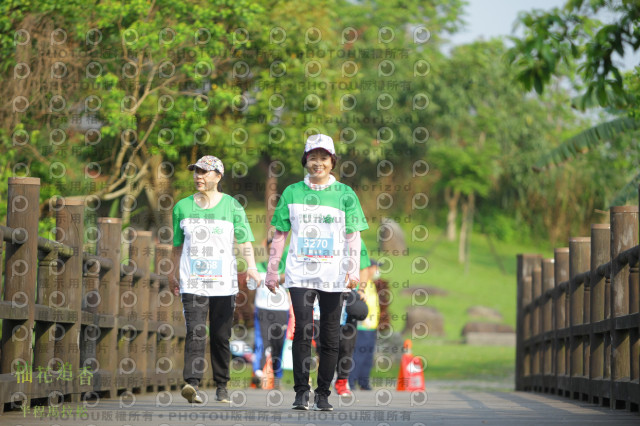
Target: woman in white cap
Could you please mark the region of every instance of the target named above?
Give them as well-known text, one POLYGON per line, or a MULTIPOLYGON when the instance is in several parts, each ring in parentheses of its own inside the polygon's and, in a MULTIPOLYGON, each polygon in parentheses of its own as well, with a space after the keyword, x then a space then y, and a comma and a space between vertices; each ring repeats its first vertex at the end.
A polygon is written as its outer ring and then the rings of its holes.
POLYGON ((216 401, 228 402, 227 383, 230 379, 229 366, 231 355, 229 342, 238 287, 236 261, 233 251, 234 237, 246 261, 248 276, 259 282, 260 278, 256 266, 251 243, 254 239, 243 207, 232 197, 219 191, 217 187, 224 174, 223 164, 218 158, 208 155, 187 167, 193 171, 194 186, 198 192, 179 201, 173 209, 173 222, 174 236, 172 256, 175 267, 170 280, 171 289, 176 295, 181 294, 186 324, 183 377, 186 383, 182 390, 182 396, 192 403, 203 403, 198 393, 198 387, 207 363, 205 359, 206 321, 209 317, 211 364, 217 388, 216 401))
POLYGON ((321 347, 313 409, 327 411, 334 409, 327 401, 338 357, 340 318, 344 292, 359 284, 360 232, 368 228, 359 200, 351 188, 335 180, 331 173, 336 163, 336 158, 333 140, 328 136, 320 134, 308 137, 301 161, 308 173, 302 181, 289 186, 284 190, 276 208, 271 224, 275 226, 276 232, 274 236, 265 284, 272 292, 278 288, 278 267, 288 233, 292 232, 286 265, 284 286, 289 288, 295 319, 295 328, 292 348, 295 398, 293 409, 309 410, 309 375, 311 367, 311 340, 318 334, 313 322, 313 303, 318 298, 320 311, 319 336, 321 347))

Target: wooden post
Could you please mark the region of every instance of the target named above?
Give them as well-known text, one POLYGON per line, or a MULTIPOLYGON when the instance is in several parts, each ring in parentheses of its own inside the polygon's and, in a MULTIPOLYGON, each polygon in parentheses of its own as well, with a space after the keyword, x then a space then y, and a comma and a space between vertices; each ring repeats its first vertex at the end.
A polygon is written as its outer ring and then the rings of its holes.
MULTIPOLYGON (((155 301, 154 305, 157 306, 157 328, 156 333, 158 341, 154 363, 156 382, 160 390, 167 389, 169 383, 170 375, 175 365, 175 360, 171 359, 170 349, 171 343, 175 336, 175 332, 170 323, 171 319, 173 301, 175 296, 170 291, 169 286, 163 285, 159 285, 155 294, 155 301)), ((156 244, 155 263, 155 270, 158 274, 167 278, 174 273, 171 257, 172 246, 167 244, 156 244)))
POLYGON ((607 264, 610 260, 610 224, 593 224, 591 228, 591 258, 590 301, 590 341, 589 372, 588 376, 591 382, 590 388, 591 390, 589 398, 590 402, 601 402, 602 395, 609 394, 609 384, 604 382, 605 352, 605 336, 603 332, 595 332, 597 326, 599 331, 604 328, 600 325, 605 319, 605 284, 606 278, 597 275, 596 269, 601 265, 607 264))
POLYGON ((530 298, 531 293, 525 289, 525 281, 529 280, 534 266, 539 263, 541 256, 536 254, 519 254, 517 257, 517 298, 516 302, 517 306, 516 331, 516 371, 515 386, 516 390, 525 390, 530 384, 529 378, 525 379, 525 351, 524 342, 525 330, 524 305, 526 307, 525 298, 530 298))
POLYGON ((531 322, 532 336, 536 342, 531 347, 531 358, 532 386, 534 391, 542 391, 542 379, 541 375, 542 359, 542 343, 537 340, 541 332, 541 306, 539 298, 541 294, 542 282, 542 276, 541 265, 537 264, 534 268, 532 273, 531 292, 531 322))
MULTIPOLYGON (((171 315, 171 322, 175 335, 171 345, 171 355, 173 360, 175 360, 175 370, 171 379, 170 380, 172 390, 177 389, 183 381, 182 372, 184 368, 184 355, 186 336, 186 324, 183 312, 184 307, 180 296, 174 298, 171 315)), ((178 259, 178 264, 172 266, 175 268, 180 268, 179 261, 178 259)))
MULTIPOLYGON (((56 223, 57 227, 56 240, 73 248, 73 255, 67 259, 64 265, 64 270, 60 275, 61 280, 58 281, 58 288, 64 299, 67 310, 64 320, 62 336, 57 336, 55 347, 55 356, 60 364, 56 367, 66 370, 70 369, 74 374, 80 369, 80 348, 79 343, 81 335, 82 301, 83 251, 84 229, 84 200, 60 198, 57 203, 56 210, 56 223)), ((80 402, 79 384, 78 379, 71 381, 61 381, 65 385, 61 392, 65 395, 71 394, 70 398, 72 402, 80 402)))
POLYGON ((99 375, 95 375, 97 388, 108 392, 109 397, 115 397, 117 393, 116 383, 118 363, 117 351, 119 332, 117 323, 120 282, 120 261, 121 233, 122 221, 118 218, 98 218, 98 228, 100 235, 97 247, 97 254, 112 261, 113 267, 102 275, 99 286, 100 302, 98 309, 103 337, 98 343, 96 352, 99 366, 99 375))
MULTIPOLYGON (((555 286, 555 281, 554 277, 555 269, 555 260, 552 258, 548 258, 542 260, 542 294, 552 291, 555 286)), ((543 302, 542 319, 542 332, 550 332, 553 328, 553 314, 551 297, 546 297, 543 302)))
MULTIPOLYGON (((58 259, 58 250, 53 250, 47 253, 44 251, 38 251, 38 274, 37 281, 38 283, 36 305, 41 305, 54 308, 57 303, 56 298, 57 282, 56 282, 59 266, 63 263, 61 259, 58 259)), ((51 337, 51 327, 55 324, 48 317, 45 321, 36 317, 34 326, 36 341, 34 351, 34 369, 41 367, 46 370, 46 368, 55 355, 54 341, 51 337)))
MULTIPOLYGON (((640 320, 636 320, 636 326, 630 329, 631 360, 630 373, 630 380, 635 383, 636 389, 629 392, 634 396, 633 400, 637 408, 640 404, 640 320)), ((630 314, 635 314, 637 318, 640 308, 640 271, 639 269, 640 259, 636 258, 630 265, 630 272, 629 283, 630 295, 629 299, 630 303, 630 314)), ((636 223, 636 230, 640 225, 636 223)), ((639 191, 640 193, 640 184, 639 191)))
POLYGON ((590 307, 590 322, 593 323, 599 322, 605 319, 605 283, 606 277, 599 277, 596 273, 596 268, 609 262, 610 260, 610 224, 593 224, 591 228, 591 237, 592 241, 591 252, 591 269, 592 273, 590 283, 591 290, 590 291, 591 300, 590 307))
POLYGON ((118 343, 118 366, 116 378, 116 382, 118 390, 129 389, 135 384, 134 371, 137 367, 130 355, 132 341, 136 336, 137 333, 132 322, 133 315, 132 311, 137 301, 133 286, 134 284, 134 274, 136 269, 130 261, 132 249, 132 242, 135 235, 133 228, 125 228, 121 233, 122 248, 121 257, 119 289, 120 294, 117 324, 119 330, 118 343))
MULTIPOLYGON (((97 343, 101 338, 102 331, 99 326, 98 308, 101 301, 99 291, 100 274, 103 274, 101 261, 92 258, 87 260, 83 265, 84 275, 84 280, 82 302, 82 316, 88 319, 82 327, 82 336, 80 340, 80 366, 89 368, 91 372, 96 372, 98 367, 97 354, 97 343)), ((93 383, 89 383, 91 386, 84 385, 81 390, 83 392, 94 390, 93 383)))
MULTIPOLYGON (((160 281, 154 278, 149 278, 148 309, 149 313, 147 322, 147 338, 146 365, 146 377, 148 382, 147 387, 147 392, 153 392, 158 390, 158 375, 156 369, 158 332, 158 322, 157 320, 159 311, 158 296, 160 281)), ((155 269, 155 262, 157 246, 153 243, 151 256, 154 263, 154 269, 157 275, 157 269, 155 269)))
MULTIPOLYGON (((532 308, 531 304, 532 298, 532 292, 533 268, 530 275, 523 277, 523 300, 522 298, 523 308, 525 309, 523 321, 524 327, 524 331, 523 336, 526 341, 531 338, 533 334, 533 330, 531 318, 532 318, 532 308)), ((530 365, 527 365, 528 370, 529 374, 531 372, 530 365)))
POLYGON ((569 238, 569 260, 570 278, 569 295, 570 313, 569 317, 570 321, 570 347, 571 352, 569 369, 571 378, 571 391, 574 398, 579 398, 579 395, 582 391, 582 383, 579 379, 584 376, 584 336, 576 328, 583 323, 584 315, 584 283, 574 282, 577 275, 590 270, 590 238, 586 237, 569 238))
MULTIPOLYGON (((6 374, 15 373, 18 368, 24 369, 25 373, 32 371, 32 331, 34 326, 37 266, 37 252, 40 178, 22 178, 8 178, 7 226, 16 230, 10 243, 6 245, 5 269, 4 300, 12 302, 10 309, 14 312, 14 320, 3 319, 2 324, 2 346, 1 373, 6 374)), ((30 381, 23 381, 14 387, 15 391, 23 392, 27 397, 23 404, 29 404, 33 377, 30 381)))
POLYGON ((621 252, 638 245, 638 206, 619 206, 610 208, 611 236, 611 256, 612 260, 611 281, 611 346, 612 350, 611 365, 612 387, 610 400, 612 408, 618 408, 620 404, 625 404, 628 399, 628 388, 621 382, 630 380, 631 357, 630 330, 622 327, 617 328, 617 318, 629 314, 629 280, 630 268, 629 264, 622 264, 617 258, 621 252))
POLYGON ((554 289, 554 270, 555 264, 554 259, 550 258, 542 260, 542 292, 543 296, 542 305, 542 323, 541 327, 542 331, 545 335, 543 342, 543 349, 542 368, 544 392, 549 392, 552 388, 555 392, 556 384, 555 372, 553 369, 553 350, 554 340, 550 335, 553 329, 553 319, 552 298, 547 294, 554 289))
MULTIPOLYGON (((590 263, 590 237, 577 237, 569 239, 570 259, 569 258, 570 279, 573 280, 579 274, 589 271, 590 263)), ((584 283, 572 283, 569 290, 570 298, 570 326, 579 325, 583 323, 584 319, 584 283)))
MULTIPOLYGON (((3 257, 4 245, 4 234, 3 229, 0 229, 0 259, 4 258, 3 257)), ((0 277, 3 277, 3 266, 1 260, 0 263, 0 277)), ((0 364, 0 369, 1 367, 1 362, 0 364)))
POLYGON ((554 296, 554 309, 555 313, 554 320, 555 340, 554 349, 555 353, 554 360, 556 367, 555 369, 557 377, 557 393, 561 395, 568 391, 569 385, 569 380, 567 356, 567 324, 568 322, 566 312, 566 293, 558 286, 569 281, 569 247, 563 247, 554 249, 554 261, 555 265, 554 274, 555 287, 554 296))
POLYGON ((140 392, 145 392, 150 380, 147 375, 147 367, 148 335, 149 331, 148 326, 151 313, 149 309, 150 293, 150 269, 152 248, 151 247, 151 231, 137 231, 137 236, 133 238, 131 246, 131 257, 130 261, 138 271, 142 272, 143 276, 133 282, 133 291, 137 301, 131 312, 131 318, 136 324, 137 335, 130 344, 130 356, 133 360, 136 366, 136 371, 133 388, 135 393, 140 392))

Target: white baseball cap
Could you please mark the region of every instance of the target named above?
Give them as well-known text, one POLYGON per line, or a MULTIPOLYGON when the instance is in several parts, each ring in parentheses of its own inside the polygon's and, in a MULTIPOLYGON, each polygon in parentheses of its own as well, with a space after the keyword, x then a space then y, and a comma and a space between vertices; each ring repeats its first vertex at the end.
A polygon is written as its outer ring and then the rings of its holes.
POLYGON ((315 149, 321 148, 327 151, 332 155, 335 155, 335 151, 333 139, 329 136, 322 134, 316 134, 308 137, 306 143, 304 152, 307 153, 315 149))

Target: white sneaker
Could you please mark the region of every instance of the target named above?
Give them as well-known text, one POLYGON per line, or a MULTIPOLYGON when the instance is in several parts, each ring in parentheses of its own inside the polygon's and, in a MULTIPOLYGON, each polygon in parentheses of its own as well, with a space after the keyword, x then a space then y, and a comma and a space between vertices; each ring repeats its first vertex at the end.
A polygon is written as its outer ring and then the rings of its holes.
POLYGON ((203 401, 197 392, 198 392, 197 387, 193 387, 192 385, 188 384, 187 384, 182 388, 181 395, 190 403, 203 403, 203 401))

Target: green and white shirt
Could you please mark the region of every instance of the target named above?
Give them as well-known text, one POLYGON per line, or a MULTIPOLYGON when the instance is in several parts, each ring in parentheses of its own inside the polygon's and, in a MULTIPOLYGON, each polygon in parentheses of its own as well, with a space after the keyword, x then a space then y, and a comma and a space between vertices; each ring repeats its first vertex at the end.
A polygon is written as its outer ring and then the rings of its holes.
POLYGON ((368 225, 357 196, 351 187, 336 181, 323 190, 312 190, 302 181, 286 187, 275 210, 271 224, 278 230, 284 232, 292 231, 288 256, 286 262, 285 287, 294 287, 311 288, 331 292, 343 292, 346 288, 346 276, 349 265, 349 258, 347 234, 368 229, 368 225))
POLYGON ((180 293, 193 293, 209 296, 225 296, 238 294, 237 265, 233 250, 234 236, 239 244, 254 240, 244 209, 234 198, 227 194, 223 194, 222 198, 213 208, 205 209, 198 206, 193 195, 181 200, 174 206, 173 213, 174 246, 184 245, 180 262, 180 293))

